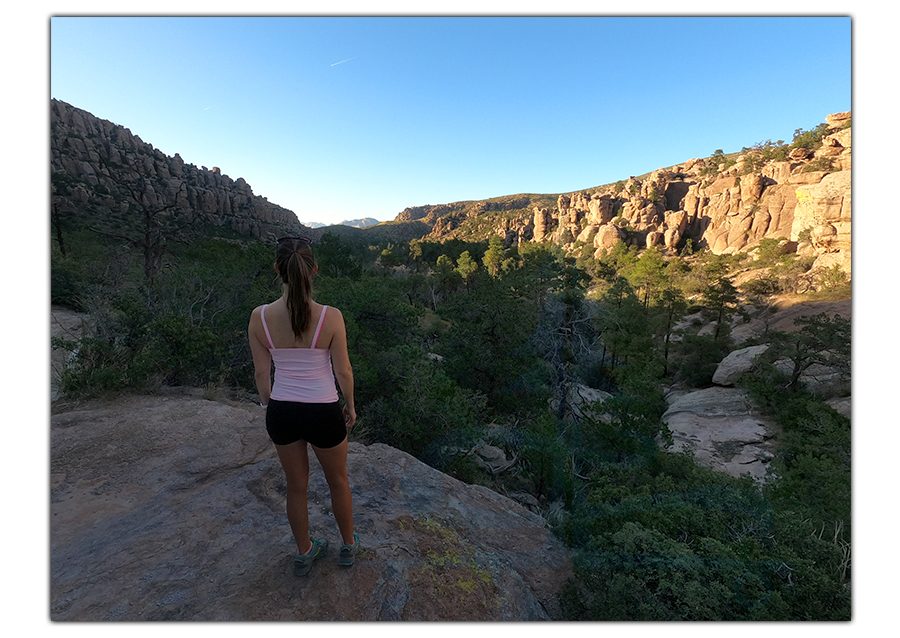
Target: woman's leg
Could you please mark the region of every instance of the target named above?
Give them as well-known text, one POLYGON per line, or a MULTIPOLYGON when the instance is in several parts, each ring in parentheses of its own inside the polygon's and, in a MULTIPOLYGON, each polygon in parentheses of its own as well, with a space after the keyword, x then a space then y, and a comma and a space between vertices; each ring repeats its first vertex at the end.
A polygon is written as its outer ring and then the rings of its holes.
POLYGON ((291 444, 275 446, 285 474, 287 486, 286 507, 288 520, 300 554, 306 554, 311 548, 309 529, 309 519, 307 499, 309 476, 309 463, 307 445, 307 441, 301 440, 291 444))
POLYGON ((332 509, 342 537, 342 542, 351 546, 354 542, 354 536, 352 504, 352 499, 347 470, 348 441, 346 437, 339 445, 331 448, 312 447, 321 465, 330 490, 332 509))

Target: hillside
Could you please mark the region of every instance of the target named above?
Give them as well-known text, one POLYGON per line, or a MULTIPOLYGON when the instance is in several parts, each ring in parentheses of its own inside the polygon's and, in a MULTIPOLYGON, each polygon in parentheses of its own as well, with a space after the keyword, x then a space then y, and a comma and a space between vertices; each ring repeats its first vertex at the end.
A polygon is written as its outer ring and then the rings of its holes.
POLYGON ((310 228, 300 223, 294 213, 255 194, 243 178, 233 180, 218 169, 185 164, 179 156, 168 157, 124 128, 60 101, 51 100, 51 152, 52 222, 57 241, 62 245, 66 229, 80 224, 132 242, 152 234, 157 244, 196 235, 270 239, 281 234, 304 234, 318 240, 325 232, 372 242, 398 242, 417 238, 483 241, 499 233, 507 246, 530 241, 553 242, 571 253, 599 255, 620 241, 640 247, 658 246, 670 252, 706 248, 717 255, 749 250, 767 237, 786 241, 788 249, 816 260, 816 270, 836 266, 850 274, 851 176, 850 112, 829 115, 824 123, 810 131, 798 130, 791 144, 764 142, 731 154, 717 153, 612 183, 565 194, 517 194, 481 200, 407 207, 393 221, 369 225, 365 218, 326 227, 310 228))
POLYGON ((210 169, 185 163, 179 155, 169 157, 127 129, 58 100, 51 100, 50 116, 52 223, 57 240, 63 238, 65 230, 83 223, 102 233, 129 239, 150 230, 161 242, 189 234, 212 236, 263 238, 272 235, 306 232, 294 213, 255 194, 244 178, 232 179, 215 167, 210 169))
POLYGON ((397 216, 397 221, 421 220, 433 227, 427 239, 439 241, 449 239, 483 240, 496 233, 504 237, 506 246, 525 241, 549 241, 561 245, 569 252, 593 250, 597 256, 621 240, 639 247, 657 246, 670 251, 706 248, 716 254, 728 254, 751 249, 763 239, 771 238, 788 241, 788 249, 816 259, 815 268, 838 267, 850 274, 851 113, 830 114, 825 122, 809 132, 798 129, 792 144, 761 143, 729 155, 719 151, 707 158, 699 158, 605 185, 561 195, 514 195, 492 199, 407 208, 397 216))

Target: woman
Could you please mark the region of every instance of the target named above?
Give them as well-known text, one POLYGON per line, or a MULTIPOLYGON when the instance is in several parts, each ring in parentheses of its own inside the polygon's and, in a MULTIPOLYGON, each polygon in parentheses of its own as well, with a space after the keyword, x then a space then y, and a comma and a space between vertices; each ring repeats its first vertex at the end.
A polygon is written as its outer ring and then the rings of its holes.
POLYGON ((345 324, 340 310, 313 301, 311 281, 318 269, 307 238, 283 238, 278 240, 275 268, 282 281, 283 295, 276 301, 253 310, 248 329, 258 391, 266 416, 267 431, 276 448, 287 481, 287 515, 297 546, 293 567, 296 577, 308 574, 314 560, 323 556, 327 549, 327 539, 313 540, 309 535, 307 500, 309 464, 307 443, 311 445, 324 472, 331 494, 332 509, 342 537, 338 565, 351 566, 359 549, 359 538, 353 528, 352 500, 347 471, 348 432, 356 420, 353 391, 353 376, 348 354, 345 324), (335 383, 336 377, 345 404, 341 410, 335 383), (275 365, 274 386, 270 380, 273 360, 275 365))

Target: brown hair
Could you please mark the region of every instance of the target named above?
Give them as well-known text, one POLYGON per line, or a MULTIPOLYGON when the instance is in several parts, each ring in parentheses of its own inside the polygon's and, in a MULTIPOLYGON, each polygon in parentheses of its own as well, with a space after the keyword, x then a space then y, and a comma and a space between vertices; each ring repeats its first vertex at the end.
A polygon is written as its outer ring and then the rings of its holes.
POLYGON ((310 303, 312 291, 311 279, 316 263, 309 241, 304 238, 283 238, 278 240, 278 246, 276 256, 276 265, 282 280, 287 286, 287 292, 286 299, 293 332, 298 339, 310 323, 310 303))

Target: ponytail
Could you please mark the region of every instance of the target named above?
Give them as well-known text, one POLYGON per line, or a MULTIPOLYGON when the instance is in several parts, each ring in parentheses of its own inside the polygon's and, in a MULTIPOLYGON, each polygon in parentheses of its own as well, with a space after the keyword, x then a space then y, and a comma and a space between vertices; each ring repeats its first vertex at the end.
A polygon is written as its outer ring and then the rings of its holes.
POLYGON ((291 238, 287 238, 279 241, 276 263, 283 282, 287 285, 286 301, 293 333, 298 339, 307 328, 310 322, 310 302, 312 294, 312 272, 315 265, 314 255, 307 241, 291 238))

